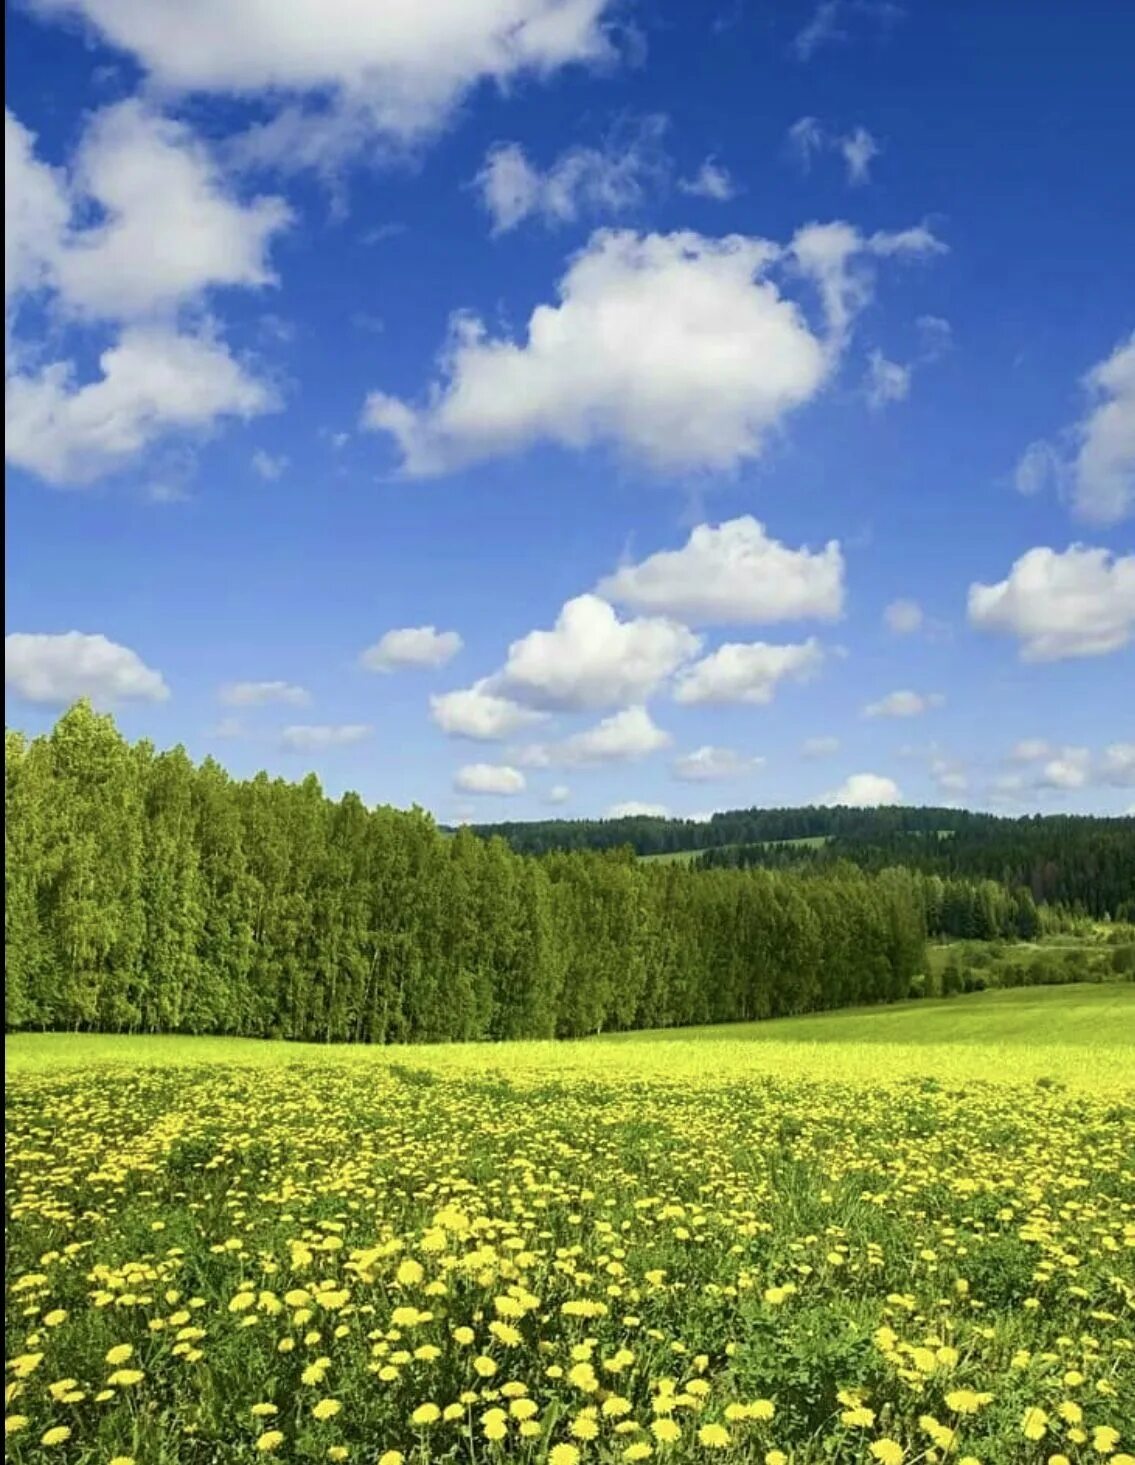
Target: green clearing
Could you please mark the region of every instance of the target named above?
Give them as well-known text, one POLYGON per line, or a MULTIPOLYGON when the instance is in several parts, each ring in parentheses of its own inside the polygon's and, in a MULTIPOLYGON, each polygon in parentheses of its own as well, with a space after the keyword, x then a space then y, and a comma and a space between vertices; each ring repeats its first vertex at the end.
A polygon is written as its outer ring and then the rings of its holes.
POLYGON ((563 1076, 724 1081, 758 1075, 869 1082, 918 1077, 999 1082, 1051 1080, 1079 1088, 1135 1086, 1135 984, 1109 983, 988 991, 945 999, 921 1000, 746 1024, 663 1031, 615 1033, 574 1041, 391 1046, 327 1045, 234 1038, 95 1034, 21 1033, 5 1038, 6 1066, 14 1074, 115 1065, 136 1068, 194 1065, 274 1067, 299 1063, 393 1066, 444 1074, 506 1075, 513 1082, 544 1082, 563 1076))

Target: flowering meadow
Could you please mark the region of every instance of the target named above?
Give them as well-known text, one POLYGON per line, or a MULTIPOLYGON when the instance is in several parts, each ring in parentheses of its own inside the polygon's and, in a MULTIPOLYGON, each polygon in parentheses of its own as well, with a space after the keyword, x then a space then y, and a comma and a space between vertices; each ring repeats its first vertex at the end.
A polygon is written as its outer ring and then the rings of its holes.
POLYGON ((1132 1465, 1135 1460, 1135 1086, 926 1075, 877 1048, 871 1081, 715 1063, 713 1043, 658 1043, 632 1043, 576 1048, 559 1073, 530 1046, 447 1067, 424 1050, 341 1064, 333 1051, 267 1065, 185 1061, 192 1039, 165 1066, 28 1069, 8 1076, 6 1130, 6 1432, 8 1460, 108 1465, 260 1461, 489 1462, 752 1461, 768 1464, 1132 1465))

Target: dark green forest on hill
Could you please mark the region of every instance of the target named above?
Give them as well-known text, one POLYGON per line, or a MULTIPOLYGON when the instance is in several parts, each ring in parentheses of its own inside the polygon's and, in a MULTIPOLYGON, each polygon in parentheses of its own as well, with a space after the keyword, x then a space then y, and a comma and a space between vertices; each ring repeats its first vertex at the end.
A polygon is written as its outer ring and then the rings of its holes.
MULTIPOLYGON (((1053 815, 1010 818, 946 808, 878 808, 809 807, 796 809, 751 809, 716 814, 706 822, 639 817, 612 820, 556 821, 475 826, 482 837, 502 836, 516 850, 533 854, 559 849, 631 847, 640 856, 685 851, 699 852, 699 868, 820 869, 847 861, 870 872, 896 865, 948 878, 994 882, 1030 896, 1035 903, 1057 904, 1090 916, 1135 920, 1135 818, 1053 815), (816 844, 791 843, 805 840, 824 841, 816 844)), ((968 934, 947 923, 945 934, 968 934)))
MULTIPOLYGON (((210 758, 197 767, 184 752, 125 742, 110 718, 79 702, 42 738, 6 732, 6 1027, 214 1033, 363 1042, 574 1036, 598 1031, 745 1020, 902 998, 919 989, 928 932, 1029 939, 1051 918, 1026 889, 892 865, 864 870, 849 860, 800 861, 792 868, 693 868, 687 863, 641 861, 627 847, 526 854, 466 829, 447 836, 422 810, 368 809, 354 793, 332 801, 312 775, 297 784, 262 774, 238 781, 210 758)), ((932 825, 938 811, 909 811, 932 825)))

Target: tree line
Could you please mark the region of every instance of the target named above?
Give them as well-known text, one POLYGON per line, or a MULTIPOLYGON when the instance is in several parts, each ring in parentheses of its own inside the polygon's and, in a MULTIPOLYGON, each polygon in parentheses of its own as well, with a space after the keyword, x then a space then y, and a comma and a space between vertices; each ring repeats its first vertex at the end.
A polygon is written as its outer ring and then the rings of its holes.
MULTIPOLYGON (((1030 896, 1033 903, 1099 918, 1135 920, 1135 818, 1052 815, 1011 818, 936 807, 857 809, 812 807, 799 809, 744 810, 718 814, 706 822, 641 817, 603 821, 557 821, 477 826, 483 837, 503 836, 515 850, 535 853, 555 849, 632 847, 641 855, 698 850, 698 867, 794 869, 850 863, 870 872, 898 865, 955 882, 954 923, 930 928, 931 934, 976 935, 990 924, 981 913, 966 915, 960 907, 1002 902, 986 888, 991 884, 1030 896)), ((995 934, 1010 934, 1013 916, 1001 915, 995 934)))
POLYGON ((212 758, 196 766, 181 747, 165 752, 123 740, 112 719, 80 701, 42 738, 6 732, 6 1023, 8 1027, 232 1034, 371 1043, 576 1036, 607 1030, 753 1019, 905 997, 923 963, 927 913, 923 877, 896 867, 868 873, 844 862, 818 873, 755 868, 694 871, 681 864, 641 862, 629 849, 564 851, 537 859, 463 829, 447 837, 422 810, 368 809, 354 793, 331 801, 312 775, 297 784, 263 774, 236 781, 212 758))

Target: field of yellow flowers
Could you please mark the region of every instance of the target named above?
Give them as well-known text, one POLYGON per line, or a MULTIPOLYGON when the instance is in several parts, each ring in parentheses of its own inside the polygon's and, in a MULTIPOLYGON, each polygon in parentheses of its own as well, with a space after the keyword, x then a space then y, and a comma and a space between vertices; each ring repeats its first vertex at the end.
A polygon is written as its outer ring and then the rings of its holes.
POLYGON ((1135 1465, 1135 1091, 1065 1089, 1060 1083, 938 1079, 897 1071, 880 1049, 873 1082, 712 1069, 712 1046, 701 1043, 702 1070, 651 1072, 644 1042, 629 1073, 570 1064, 557 1080, 535 1065, 466 1072, 403 1060, 345 1064, 309 1058, 278 1066, 196 1064, 16 1072, 7 1081, 6 1427, 8 1460, 104 1465, 277 1461, 432 1462, 762 1462, 766 1464, 1135 1465))

